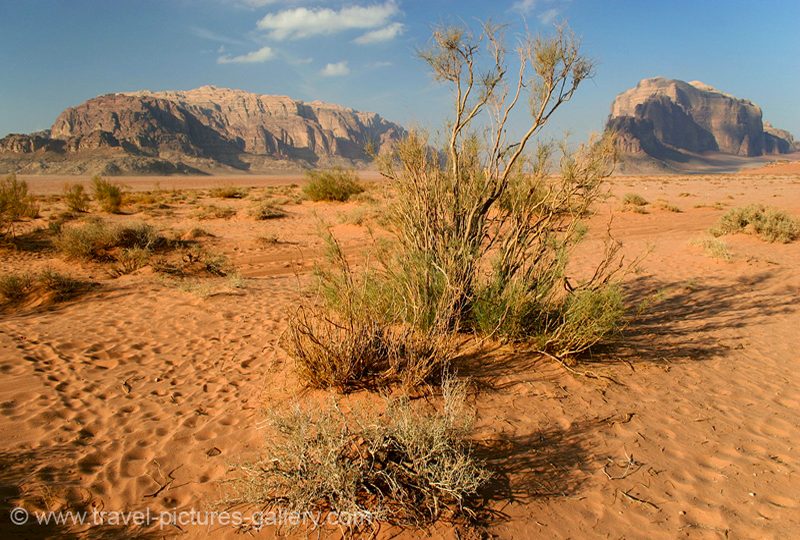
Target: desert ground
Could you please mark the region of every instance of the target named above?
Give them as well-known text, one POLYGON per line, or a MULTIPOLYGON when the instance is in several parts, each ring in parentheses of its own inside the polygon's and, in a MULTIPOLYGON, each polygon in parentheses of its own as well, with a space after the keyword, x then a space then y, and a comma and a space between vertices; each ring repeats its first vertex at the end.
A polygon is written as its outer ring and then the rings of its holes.
MULTIPOLYGON (((477 409, 476 446, 495 476, 483 493, 489 515, 477 531, 444 522, 422 532, 376 525, 374 537, 465 538, 474 533, 500 538, 788 538, 800 536, 800 502, 796 496, 800 466, 800 357, 797 352, 800 317, 800 250, 797 243, 769 243, 747 234, 725 236, 715 252, 702 247, 709 230, 728 209, 760 202, 800 216, 800 171, 784 165, 736 175, 616 177, 609 179, 610 194, 590 222, 590 234, 574 255, 574 273, 589 266, 599 253, 608 220, 629 261, 646 252, 638 270, 626 276, 625 288, 632 305, 639 305, 621 343, 579 364, 575 373, 546 358, 509 346, 490 347, 479 361, 459 366, 459 375, 472 379, 471 401, 477 409), (637 193, 649 202, 640 212, 623 211, 622 200, 626 193, 637 193)), ((325 399, 325 392, 304 389, 279 342, 289 315, 305 295, 324 250, 319 231, 328 225, 354 261, 371 244, 371 231, 381 231, 381 205, 389 188, 375 175, 365 195, 347 203, 311 202, 298 198, 303 177, 152 177, 119 179, 135 192, 121 216, 90 211, 111 222, 145 221, 170 238, 183 238, 207 252, 224 255, 230 268, 225 275, 176 276, 145 266, 130 272, 115 272, 109 263, 78 261, 62 256, 47 239, 48 224, 65 209, 59 197, 65 177, 26 177, 40 201, 40 217, 21 225, 16 241, 1 248, 0 273, 53 269, 94 285, 67 302, 35 297, 0 311, 0 488, 3 515, 18 505, 33 510, 76 509, 134 510, 209 509, 223 507, 228 483, 238 464, 256 458, 270 433, 263 423, 266 411, 294 400, 325 399), (287 213, 284 217, 260 221, 250 215, 252 205, 269 197, 287 213), (235 186, 246 188, 243 198, 218 198, 209 190, 235 186), (229 217, 215 217, 210 208, 231 208, 229 217)), ((3 519, 1 537, 232 537, 240 532, 231 527, 39 526, 15 527, 3 519)), ((363 391, 340 398, 350 403, 373 399, 363 391)), ((270 538, 280 532, 268 527, 251 535, 270 538)))

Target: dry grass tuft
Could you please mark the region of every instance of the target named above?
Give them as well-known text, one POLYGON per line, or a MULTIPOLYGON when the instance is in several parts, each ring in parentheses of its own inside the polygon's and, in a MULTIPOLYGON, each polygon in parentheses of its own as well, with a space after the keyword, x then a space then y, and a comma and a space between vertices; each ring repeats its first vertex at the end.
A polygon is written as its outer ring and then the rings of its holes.
POLYGON ((222 207, 214 205, 207 205, 198 209, 195 215, 196 218, 201 220, 220 219, 228 219, 236 215, 237 213, 236 209, 226 206, 222 207))
POLYGON ((352 533, 371 528, 377 520, 405 526, 423 527, 443 517, 475 517, 478 490, 490 479, 490 474, 474 456, 468 437, 475 413, 466 406, 466 390, 463 384, 447 379, 442 387, 442 407, 432 411, 413 406, 409 399, 386 400, 384 413, 378 417, 372 409, 344 413, 337 403, 310 411, 295 404, 288 413, 271 418, 278 435, 268 437, 264 459, 242 466, 243 476, 235 481, 232 503, 257 505, 267 511, 285 511, 333 513, 354 518, 347 532, 352 533))
POLYGON ((63 191, 63 195, 64 201, 69 211, 72 212, 83 213, 88 212, 89 208, 90 197, 86 192, 83 185, 79 184, 65 184, 63 191))
POLYGON ((257 220, 268 220, 286 217, 287 213, 283 210, 270 202, 261 202, 252 208, 251 215, 257 220))
POLYGON ((119 213, 123 203, 123 191, 120 185, 111 183, 99 176, 95 176, 91 179, 94 198, 97 202, 102 210, 109 213, 119 213))
POLYGON ((93 288, 95 284, 78 280, 50 269, 45 269, 37 273, 13 273, 0 275, 0 297, 2 301, 0 305, 18 305, 35 298, 44 297, 45 302, 62 302, 73 298, 93 288))
POLYGON ((733 259, 733 256, 726 242, 716 238, 700 238, 691 241, 691 244, 703 248, 706 254, 714 258, 729 261, 733 259))
POLYGON ((27 183, 23 180, 18 180, 15 174, 10 174, 0 181, 0 236, 9 235, 13 236, 14 230, 14 223, 19 221, 23 218, 28 218, 32 219, 38 216, 39 209, 35 202, 34 198, 28 191, 27 183))

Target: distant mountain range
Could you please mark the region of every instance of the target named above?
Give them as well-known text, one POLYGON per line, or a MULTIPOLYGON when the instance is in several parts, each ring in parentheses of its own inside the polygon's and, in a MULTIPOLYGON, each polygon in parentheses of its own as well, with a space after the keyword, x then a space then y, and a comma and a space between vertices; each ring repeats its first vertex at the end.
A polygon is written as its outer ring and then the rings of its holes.
POLYGON ((622 93, 614 101, 606 129, 615 134, 623 168, 637 168, 676 169, 684 165, 690 169, 721 156, 754 157, 799 151, 800 147, 789 132, 775 128, 763 121, 761 109, 752 102, 729 95, 699 81, 687 82, 657 77, 640 81, 637 86, 622 93))
POLYGON ((0 139, 0 171, 33 174, 142 174, 258 172, 335 165, 362 166, 405 134, 404 129, 374 113, 360 112, 337 105, 314 101, 307 103, 282 96, 261 95, 238 90, 205 86, 193 90, 183 91, 114 93, 97 97, 61 112, 49 131, 27 134, 12 134, 0 139))

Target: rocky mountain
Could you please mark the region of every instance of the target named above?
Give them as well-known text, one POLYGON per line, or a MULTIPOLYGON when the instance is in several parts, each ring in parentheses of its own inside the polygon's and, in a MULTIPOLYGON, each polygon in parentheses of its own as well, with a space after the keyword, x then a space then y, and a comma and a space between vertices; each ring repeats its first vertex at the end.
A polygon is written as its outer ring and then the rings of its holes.
POLYGON ((685 162, 710 153, 733 156, 750 157, 791 152, 800 149, 790 134, 763 122, 761 109, 752 102, 729 95, 699 81, 687 82, 657 77, 640 81, 637 86, 618 95, 612 106, 606 129, 614 132, 623 160, 644 157, 667 164, 671 162, 685 162))
POLYGON ((0 140, 0 168, 19 172, 100 173, 104 174, 239 171, 255 172, 277 169, 336 165, 359 166, 371 161, 371 151, 380 153, 404 134, 404 129, 374 113, 367 113, 317 101, 306 103, 283 96, 262 95, 236 90, 206 86, 188 91, 114 93, 97 97, 61 112, 49 131, 28 135, 11 134, 0 140))

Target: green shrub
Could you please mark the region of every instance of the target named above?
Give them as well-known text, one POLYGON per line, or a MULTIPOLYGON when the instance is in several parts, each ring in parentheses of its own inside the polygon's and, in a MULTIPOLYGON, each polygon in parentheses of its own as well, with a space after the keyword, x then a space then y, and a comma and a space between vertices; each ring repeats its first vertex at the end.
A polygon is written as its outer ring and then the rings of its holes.
POLYGON ((267 437, 264 458, 242 466, 243 476, 234 480, 232 503, 256 505, 267 511, 335 513, 365 518, 361 523, 354 519, 348 533, 374 528, 377 520, 404 526, 424 527, 443 516, 475 517, 479 489, 489 480, 490 474, 474 455, 468 438, 475 412, 466 406, 464 385, 448 379, 443 386, 442 407, 432 411, 415 406, 407 399, 386 400, 384 413, 378 417, 373 408, 352 410, 346 415, 336 404, 305 410, 295 404, 288 413, 273 415, 271 421, 276 431, 267 437))
POLYGON ((123 192, 121 186, 112 183, 99 176, 93 176, 92 181, 93 195, 103 211, 110 213, 119 213, 123 202, 123 192))
POLYGON ((122 248, 137 248, 149 250, 153 250, 163 245, 165 241, 153 226, 143 223, 112 225, 98 220, 82 225, 62 228, 61 232, 54 242, 57 249, 69 257, 73 258, 91 260, 115 260, 112 251, 122 248))
POLYGON ((739 232, 754 234, 767 241, 786 243, 793 241, 800 236, 800 222, 783 211, 762 205, 749 205, 749 206, 732 209, 722 216, 717 226, 710 231, 715 237, 739 232))
POLYGON ((6 304, 19 304, 38 292, 42 294, 49 294, 52 301, 59 302, 70 299, 90 289, 93 284, 78 280, 50 269, 45 269, 37 273, 7 274, 0 276, 0 295, 6 304))
POLYGON ((333 169, 329 170, 311 171, 307 173, 309 180, 308 184, 303 188, 304 193, 311 201, 337 201, 342 202, 346 201, 353 195, 361 193, 365 190, 359 182, 355 172, 341 169, 333 169))
POLYGON ((34 218, 38 216, 38 207, 35 203, 33 196, 29 194, 27 183, 23 180, 18 180, 15 174, 10 174, 0 181, 0 235, 13 233, 13 223, 19 221, 23 218, 34 218))
POLYGON ((69 211, 74 212, 87 212, 89 208, 90 197, 86 192, 83 185, 79 184, 66 184, 64 187, 63 195, 65 203, 69 211))

